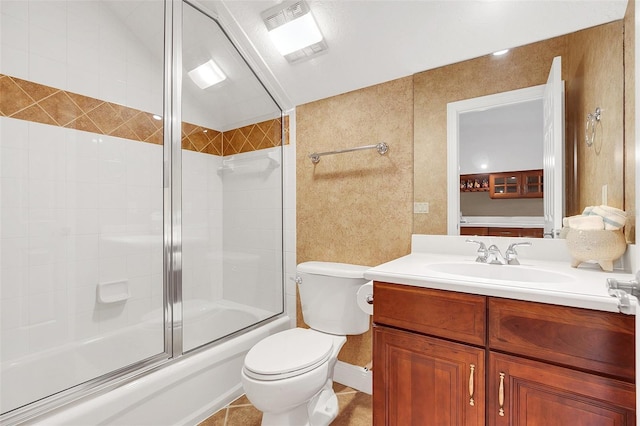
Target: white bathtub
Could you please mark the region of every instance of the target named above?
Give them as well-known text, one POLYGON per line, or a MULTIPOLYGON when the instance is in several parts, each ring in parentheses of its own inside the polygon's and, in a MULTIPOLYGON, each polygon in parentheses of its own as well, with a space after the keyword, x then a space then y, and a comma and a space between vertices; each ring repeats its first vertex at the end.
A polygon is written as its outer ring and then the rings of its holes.
MULTIPOLYGON (((54 425, 175 425, 195 425, 243 393, 240 380, 240 373, 245 354, 256 343, 268 335, 290 328, 290 318, 283 316, 260 327, 193 354, 180 357, 135 380, 108 392, 83 399, 29 424, 54 425)), ((115 357, 114 351, 109 352, 109 339, 101 338, 64 350, 58 349, 22 362, 3 367, 3 389, 28 391, 34 386, 19 377, 33 377, 35 381, 43 374, 55 378, 64 379, 64 374, 56 374, 61 359, 72 357, 77 368, 81 369, 90 364, 91 356, 115 357), (14 383, 7 382, 11 378, 15 379, 14 383)), ((205 309, 200 321, 203 327, 227 326, 229 322, 225 320, 224 309, 205 309)), ((135 327, 135 332, 128 331, 125 336, 109 336, 113 338, 127 338, 135 348, 135 335, 142 340, 147 338, 144 325, 135 327)), ((230 318, 247 315, 225 307, 230 318)))

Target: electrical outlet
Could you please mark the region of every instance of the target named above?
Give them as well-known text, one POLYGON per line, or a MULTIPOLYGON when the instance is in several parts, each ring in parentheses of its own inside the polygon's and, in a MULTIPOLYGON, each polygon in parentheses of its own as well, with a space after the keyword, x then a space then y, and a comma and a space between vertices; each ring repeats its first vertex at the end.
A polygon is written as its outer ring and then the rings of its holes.
POLYGON ((414 213, 417 214, 425 214, 429 213, 429 203, 427 202, 415 202, 414 205, 414 213))

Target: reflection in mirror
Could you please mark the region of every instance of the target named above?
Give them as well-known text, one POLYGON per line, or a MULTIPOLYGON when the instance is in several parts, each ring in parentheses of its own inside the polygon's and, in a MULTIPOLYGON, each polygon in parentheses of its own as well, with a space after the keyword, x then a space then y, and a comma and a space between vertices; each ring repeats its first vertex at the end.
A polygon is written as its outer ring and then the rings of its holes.
POLYGON ((448 213, 449 234, 477 235, 528 236, 542 237, 544 222, 543 196, 538 185, 531 185, 543 168, 543 101, 544 85, 524 89, 455 102, 448 105, 448 131, 449 190, 452 194, 459 193, 459 200, 451 194, 448 213), (525 177, 522 173, 532 173, 525 177), (458 229, 457 216, 460 222, 458 229))
POLYGON ((216 21, 188 4, 183 3, 182 96, 182 248, 183 348, 188 351, 243 329, 283 311, 283 277, 281 257, 282 243, 278 230, 282 228, 282 125, 281 110, 240 55, 216 21))
POLYGON ((500 105, 486 109, 470 111, 460 114, 459 123, 459 174, 468 174, 498 172, 517 170, 542 169, 542 99, 537 99, 506 105, 500 105))
POLYGON ((447 104, 465 99, 474 98, 544 84, 547 80, 553 57, 562 56, 562 78, 565 82, 565 192, 566 215, 578 214, 585 206, 601 204, 602 185, 609 185, 607 204, 622 209, 631 202, 625 197, 624 188, 632 188, 631 180, 625 178, 623 163, 625 155, 624 96, 625 73, 623 55, 624 21, 616 21, 611 23, 512 49, 502 57, 486 56, 414 74, 414 202, 429 203, 429 214, 414 214, 414 234, 448 234, 448 199, 447 165, 442 160, 447 157, 447 104), (592 112, 597 105, 609 113, 602 126, 603 149, 598 153, 588 149, 584 141, 584 124, 588 112, 592 112))

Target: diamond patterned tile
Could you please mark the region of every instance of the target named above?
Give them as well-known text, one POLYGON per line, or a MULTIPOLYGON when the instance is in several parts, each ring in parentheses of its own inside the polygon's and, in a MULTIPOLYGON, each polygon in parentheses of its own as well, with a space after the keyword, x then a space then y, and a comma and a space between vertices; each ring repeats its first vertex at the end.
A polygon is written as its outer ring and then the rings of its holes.
POLYGON ((10 116, 17 112, 29 107, 34 104, 34 100, 17 85, 14 80, 8 77, 0 79, 0 112, 6 116, 10 116))
MULTIPOLYGON (((111 135, 127 139, 163 145, 163 121, 153 119, 153 114, 124 106, 5 75, 0 74, 0 115, 18 119, 65 127, 94 133, 111 135)), ((186 122, 182 123, 182 148, 186 149, 221 156, 268 148, 280 145, 281 120, 278 118, 222 132, 186 122)), ((288 128, 286 130, 284 144, 288 144, 288 128)), ((288 116, 284 120, 288 127, 288 116)))
POLYGON ((59 91, 37 103, 61 126, 64 126, 74 120, 82 114, 82 110, 77 105, 64 91, 59 91))

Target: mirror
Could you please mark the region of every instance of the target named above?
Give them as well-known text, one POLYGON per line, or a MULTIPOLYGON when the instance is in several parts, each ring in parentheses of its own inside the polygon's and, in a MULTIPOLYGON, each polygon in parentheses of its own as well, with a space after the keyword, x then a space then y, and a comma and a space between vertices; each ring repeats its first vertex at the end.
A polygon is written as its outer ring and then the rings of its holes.
POLYGON ((516 228, 528 228, 528 236, 542 236, 545 221, 544 200, 546 193, 534 192, 538 187, 526 192, 530 188, 516 181, 516 176, 492 179, 499 184, 503 178, 508 185, 491 188, 492 177, 505 172, 543 170, 544 136, 543 98, 545 85, 532 87, 449 103, 447 109, 448 132, 447 137, 448 153, 448 235, 488 235, 487 227, 516 228))
POLYGON ((448 234, 448 212, 447 173, 447 104, 463 100, 540 85, 546 83, 552 58, 562 56, 562 79, 565 83, 565 124, 564 201, 566 215, 579 214, 585 206, 605 204, 620 208, 625 208, 624 141, 624 86, 625 74, 623 56, 624 20, 607 24, 512 49, 504 56, 486 56, 414 74, 414 203, 428 203, 427 214, 414 213, 414 234, 448 234), (599 128, 599 148, 595 149, 587 147, 584 140, 585 119, 597 107, 610 112, 599 128), (604 185, 608 190, 606 203, 601 202, 604 185))

